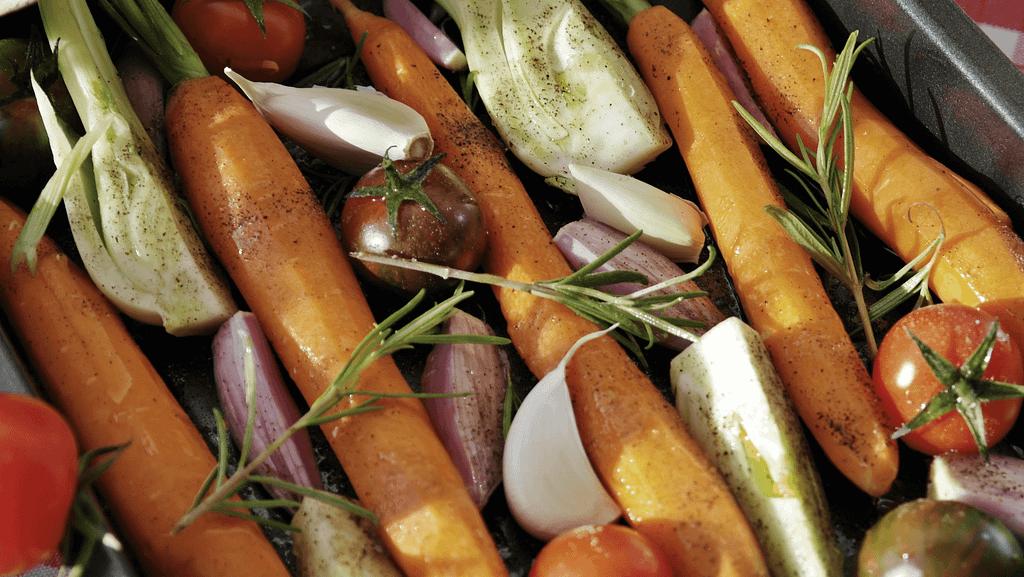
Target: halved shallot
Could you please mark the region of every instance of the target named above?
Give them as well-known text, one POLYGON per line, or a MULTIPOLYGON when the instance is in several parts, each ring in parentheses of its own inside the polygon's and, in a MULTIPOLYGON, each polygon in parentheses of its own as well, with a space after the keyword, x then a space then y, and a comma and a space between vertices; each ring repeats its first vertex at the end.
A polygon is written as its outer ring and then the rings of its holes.
MULTIPOLYGON (((609 226, 588 218, 564 225, 556 234, 553 241, 573 268, 578 268, 595 260, 624 239, 626 235, 609 226)), ((681 268, 662 254, 639 239, 627 247, 601 267, 597 271, 628 270, 638 272, 646 276, 651 286, 685 274, 681 268)), ((700 335, 726 317, 708 296, 683 299, 672 306, 655 313, 664 316, 687 319, 704 323, 704 327, 690 327, 693 334, 700 335)), ((651 295, 667 294, 703 290, 692 279, 652 291, 651 295)), ((611 294, 624 295, 643 289, 644 285, 636 283, 620 283, 596 287, 611 294)), ((675 350, 682 350, 690 344, 690 340, 674 335, 661 335, 658 343, 675 350)))
MULTIPOLYGON (((503 401, 509 382, 509 365, 507 354, 499 345, 460 343, 453 344, 442 343, 436 345, 428 356, 421 380, 421 392, 436 394, 467 394, 463 396, 436 397, 423 400, 443 442, 460 472, 474 502, 482 508, 501 480, 501 465, 504 441, 502 431, 503 401)), ((463 311, 458 311, 444 322, 441 329, 444 334, 469 334, 494 335, 493 330, 483 321, 463 311)))
MULTIPOLYGON (((254 418, 249 458, 255 457, 299 419, 300 413, 283 380, 275 358, 254 314, 247 311, 238 311, 221 326, 213 339, 214 373, 221 407, 227 427, 239 445, 244 445, 251 405, 255 403, 254 418)), ((257 469, 260 474, 314 489, 322 489, 322 482, 308 434, 304 428, 294 434, 257 469)), ((301 502, 302 496, 268 483, 267 490, 277 498, 301 502)))

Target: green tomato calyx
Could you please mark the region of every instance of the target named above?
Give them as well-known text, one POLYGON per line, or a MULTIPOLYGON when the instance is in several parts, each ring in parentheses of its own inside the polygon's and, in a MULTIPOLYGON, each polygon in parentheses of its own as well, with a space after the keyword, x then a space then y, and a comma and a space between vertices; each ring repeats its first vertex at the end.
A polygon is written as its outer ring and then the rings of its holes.
POLYGON ((402 174, 386 152, 380 166, 384 169, 385 183, 378 185, 360 187, 350 192, 349 197, 381 196, 385 199, 387 211, 387 219, 393 233, 397 239, 399 234, 398 219, 398 210, 403 201, 417 202, 444 225, 445 220, 433 202, 423 188, 422 184, 429 174, 445 155, 441 154, 432 157, 424 161, 407 174, 402 174))
POLYGON ((918 347, 936 378, 946 389, 936 394, 916 416, 893 433, 891 437, 896 439, 954 410, 964 418, 984 459, 988 462, 988 448, 982 410, 982 402, 1024 397, 1024 387, 1008 383, 989 380, 983 378, 992 356, 1000 324, 994 320, 985 337, 959 368, 943 357, 908 330, 908 334, 918 347))

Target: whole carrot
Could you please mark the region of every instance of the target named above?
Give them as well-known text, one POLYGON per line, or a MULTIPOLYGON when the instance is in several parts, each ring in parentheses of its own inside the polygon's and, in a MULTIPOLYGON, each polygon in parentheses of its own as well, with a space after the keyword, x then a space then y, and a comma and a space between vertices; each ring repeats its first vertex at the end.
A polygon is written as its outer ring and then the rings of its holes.
MULTIPOLYGON (((566 371, 581 436, 596 471, 623 509, 630 524, 655 541, 671 559, 676 575, 767 575, 766 565, 751 529, 719 475, 689 435, 677 412, 610 336, 590 341, 575 354, 566 371)), ((361 56, 377 89, 418 110, 427 119, 437 150, 447 153, 446 162, 474 189, 484 213, 489 247, 483 264, 487 272, 526 282, 562 277, 571 272, 496 138, 473 114, 432 63, 397 25, 356 8, 346 0, 331 0, 343 12, 354 40, 368 32, 361 56)), ((560 304, 515 290, 496 289, 511 339, 532 372, 539 377, 550 371, 579 338, 598 328, 560 304)))
POLYGON ((287 576, 288 572, 276 552, 255 523, 223 515, 209 515, 183 533, 171 536, 171 529, 190 504, 216 462, 204 440, 122 323, 118 312, 85 274, 45 236, 38 246, 39 262, 34 276, 23 265, 12 274, 9 262, 12 246, 24 222, 24 215, 5 200, 0 202, 0 254, 6 255, 0 265, 0 300, 44 389, 72 424, 83 451, 128 444, 97 482, 98 491, 111 509, 120 531, 149 575, 170 577, 287 576))
MULTIPOLYGON (((930 278, 932 288, 941 300, 982 307, 997 315, 1005 329, 1020 342, 1024 342, 1024 243, 1011 227, 1008 216, 978 188, 927 155, 888 120, 856 89, 852 101, 853 132, 855 139, 854 191, 850 212, 907 261, 918 255, 944 230, 946 237, 930 278)), ((822 111, 821 64, 812 53, 795 48, 799 44, 811 44, 824 50, 828 62, 835 58, 828 39, 811 9, 801 0, 709 0, 705 3, 729 38, 747 72, 765 112, 786 144, 793 148, 798 137, 811 148, 817 144, 816 128, 822 111)))
POLYGON ((833 463, 862 490, 876 497, 888 491, 898 472, 898 450, 873 389, 870 376, 833 306, 807 253, 764 210, 765 205, 784 206, 753 133, 731 104, 735 97, 697 36, 683 20, 663 7, 650 7, 635 14, 629 23, 627 44, 675 137, 750 324, 761 333, 798 413, 833 463))

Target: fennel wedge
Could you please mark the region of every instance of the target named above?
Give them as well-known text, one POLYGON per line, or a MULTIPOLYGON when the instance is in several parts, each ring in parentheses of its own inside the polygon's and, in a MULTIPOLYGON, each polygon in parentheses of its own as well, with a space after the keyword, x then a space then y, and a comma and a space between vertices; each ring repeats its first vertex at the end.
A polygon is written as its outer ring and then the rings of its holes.
POLYGON ((672 145, 652 95, 618 44, 578 0, 438 0, 455 21, 461 33, 467 59, 478 92, 501 138, 513 153, 532 170, 549 179, 550 183, 571 192, 567 166, 575 164, 632 175, 672 145))
MULTIPOLYGON (((86 131, 110 120, 111 128, 97 141, 66 196, 65 204, 75 240, 88 272, 107 297, 127 315, 146 324, 162 324, 169 333, 177 335, 210 333, 237 310, 227 280, 210 255, 178 198, 171 173, 132 108, 86 2, 79 0, 44 0, 38 3, 45 31, 58 56, 58 66, 86 131)), ((48 124, 52 152, 58 164, 75 138, 54 121, 48 124)))

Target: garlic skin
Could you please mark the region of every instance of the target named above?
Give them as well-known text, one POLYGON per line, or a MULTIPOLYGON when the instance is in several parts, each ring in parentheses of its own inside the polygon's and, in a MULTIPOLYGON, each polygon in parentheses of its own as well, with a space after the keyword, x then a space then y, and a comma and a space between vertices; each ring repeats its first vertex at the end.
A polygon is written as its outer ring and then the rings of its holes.
POLYGON ((565 531, 581 525, 610 523, 621 517, 621 509, 604 487, 594 471, 579 435, 565 376, 565 367, 577 349, 589 340, 605 334, 614 327, 582 337, 568 352, 558 366, 539 381, 524 399, 510 426, 505 443, 503 462, 503 487, 510 511, 521 527, 534 537, 546 541, 565 531))
POLYGON ((393 160, 409 159, 420 160, 428 158, 433 150, 433 140, 426 122, 420 114, 410 107, 374 90, 354 90, 324 87, 297 88, 274 83, 249 81, 228 67, 224 74, 234 81, 259 111, 276 130, 316 157, 335 167, 355 175, 361 175, 379 165, 385 153, 393 160))
POLYGON ((587 217, 607 225, 627 235, 643 229, 640 240, 659 251, 674 262, 697 263, 705 242, 704 226, 709 222, 706 216, 696 204, 673 194, 668 193, 630 176, 574 164, 569 166, 569 172, 587 217))

